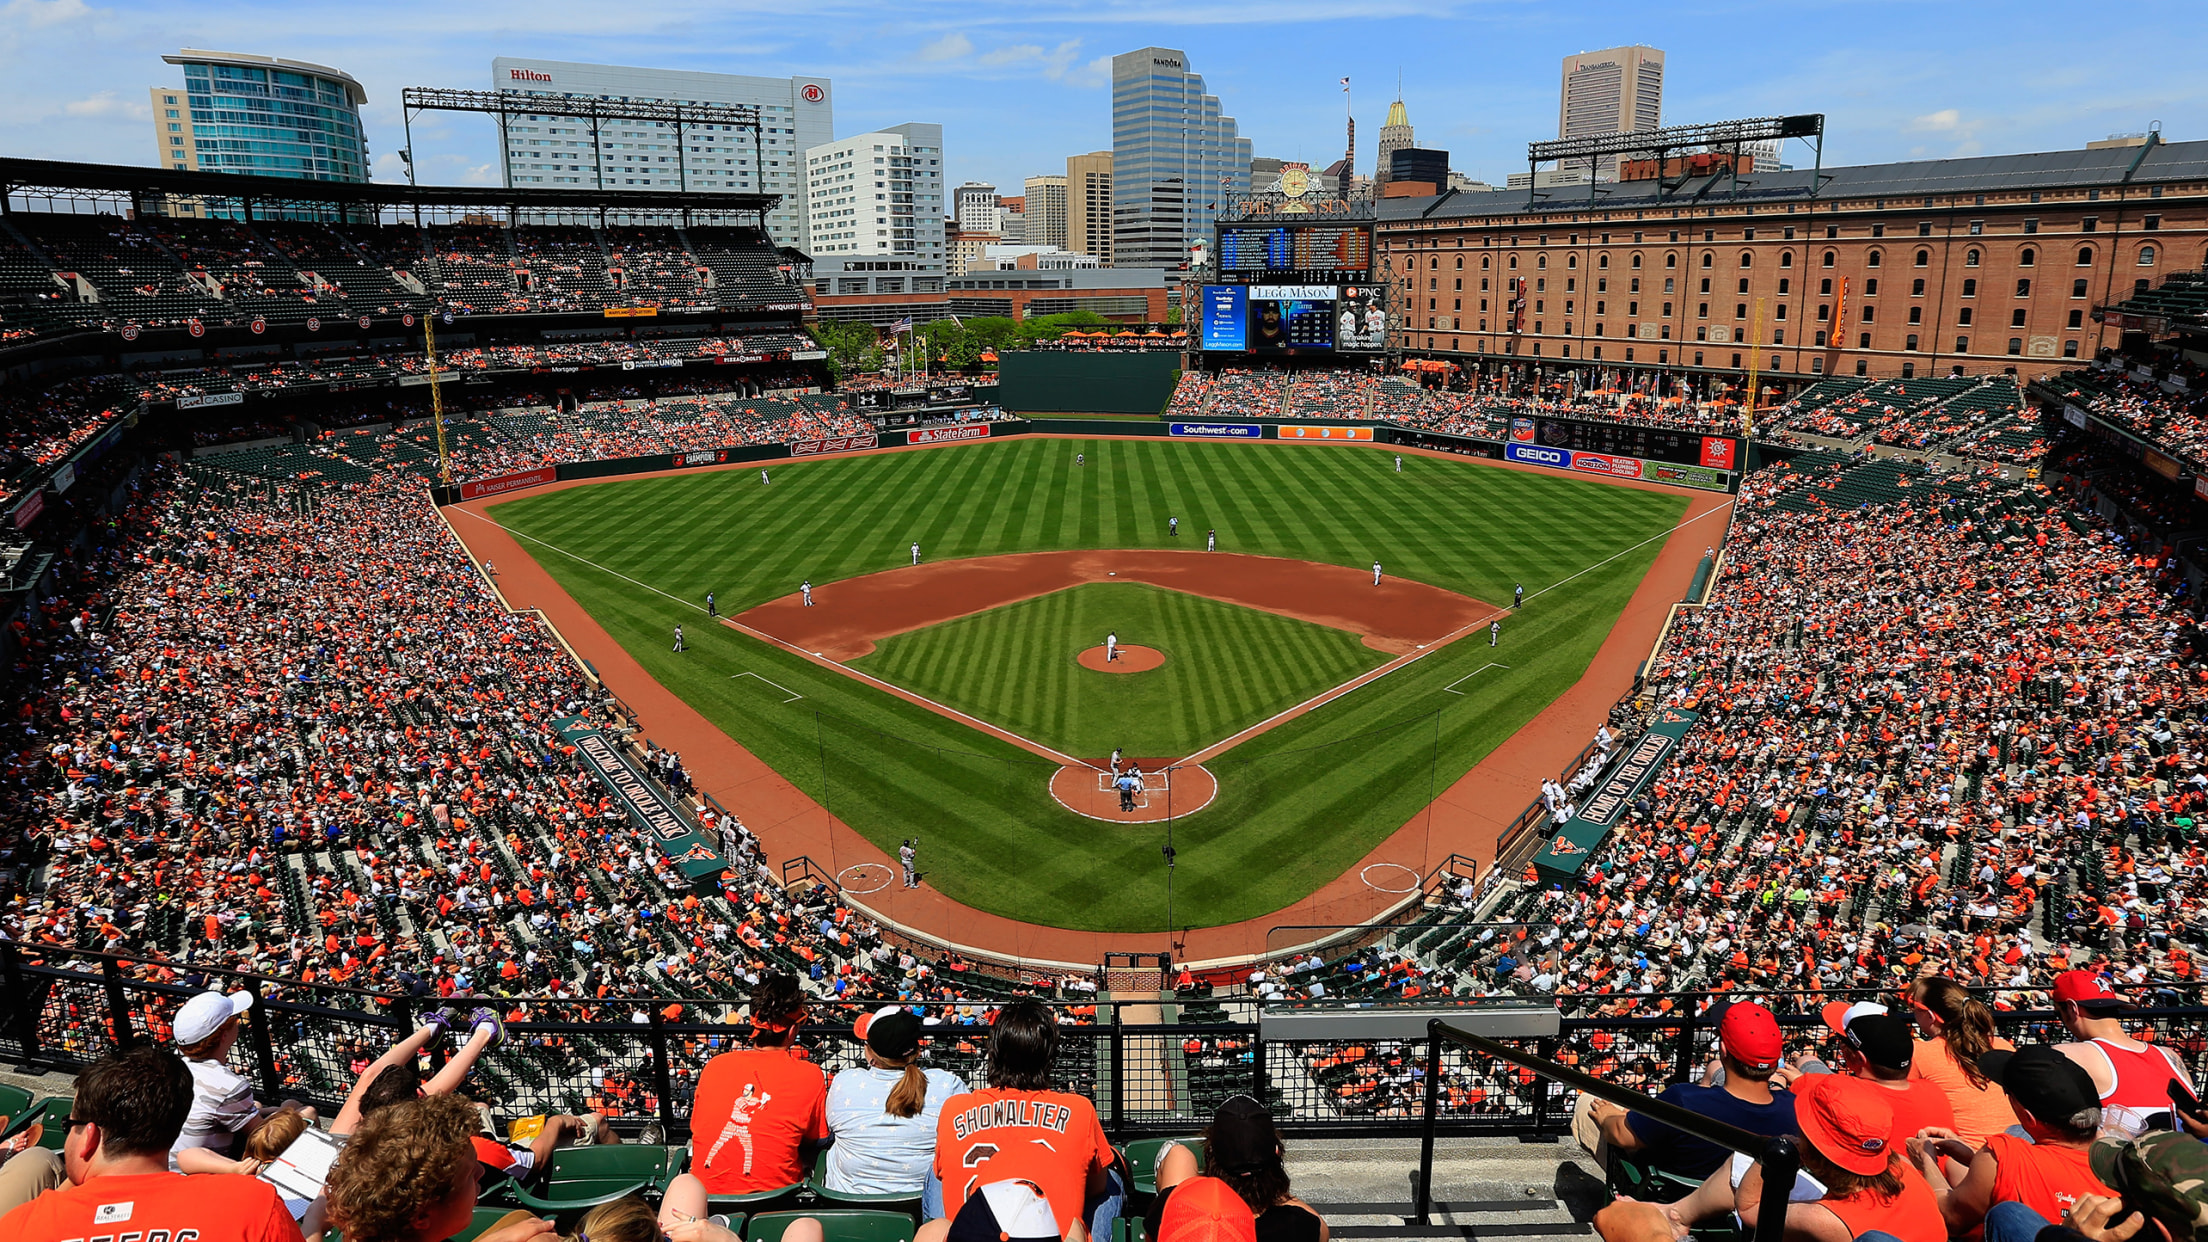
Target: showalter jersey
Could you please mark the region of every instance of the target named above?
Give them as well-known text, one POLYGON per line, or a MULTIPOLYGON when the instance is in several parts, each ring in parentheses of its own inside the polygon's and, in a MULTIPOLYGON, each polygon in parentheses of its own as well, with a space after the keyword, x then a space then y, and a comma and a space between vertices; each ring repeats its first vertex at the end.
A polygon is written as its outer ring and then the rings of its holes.
POLYGON ((943 1107, 937 1134, 937 1172, 943 1186, 945 1214, 952 1218, 977 1187, 1009 1176, 1034 1181, 1052 1206, 1062 1232, 1081 1216, 1090 1171, 1108 1165, 1111 1150, 1091 1101, 1082 1096, 1060 1092, 989 1089, 953 1096, 943 1107))

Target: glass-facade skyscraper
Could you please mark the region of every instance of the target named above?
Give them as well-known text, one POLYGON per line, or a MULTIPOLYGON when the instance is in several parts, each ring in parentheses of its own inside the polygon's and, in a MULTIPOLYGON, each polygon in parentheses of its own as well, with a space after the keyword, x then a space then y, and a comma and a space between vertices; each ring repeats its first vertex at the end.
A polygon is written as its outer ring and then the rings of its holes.
POLYGON ((366 101, 365 89, 349 74, 326 66, 260 55, 186 49, 162 59, 183 69, 184 87, 154 87, 151 101, 158 149, 164 169, 237 173, 314 180, 363 183, 369 180, 368 147, 359 109, 366 101))
POLYGON ((1230 195, 1247 192, 1252 143, 1238 136, 1235 119, 1222 114, 1218 97, 1206 93, 1203 78, 1189 71, 1185 52, 1152 47, 1113 57, 1112 82, 1113 134, 1112 165, 1113 237, 1112 261, 1116 266, 1178 268, 1188 263, 1191 243, 1206 238, 1230 195))

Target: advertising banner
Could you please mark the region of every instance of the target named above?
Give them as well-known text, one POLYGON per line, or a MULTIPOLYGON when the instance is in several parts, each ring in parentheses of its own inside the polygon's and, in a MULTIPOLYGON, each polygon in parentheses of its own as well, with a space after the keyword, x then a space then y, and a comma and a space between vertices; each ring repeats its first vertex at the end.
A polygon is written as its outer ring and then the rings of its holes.
POLYGON ((73 461, 62 465, 51 477, 51 482, 56 495, 65 494, 77 479, 77 465, 73 461))
POLYGON ((1263 427, 1257 424, 1189 423, 1169 423, 1169 435, 1176 437, 1227 439, 1239 438, 1252 439, 1262 438, 1263 427))
POLYGON ((1567 470, 1571 468, 1571 454, 1569 450, 1551 448, 1515 442, 1506 445, 1505 458, 1510 461, 1567 470))
POLYGON ((460 486, 460 498, 465 501, 551 483, 557 480, 557 467, 547 466, 532 470, 464 483, 460 486))
POLYGON ((632 307, 606 307, 603 312, 604 318, 634 318, 657 317, 659 308, 648 306, 634 306, 632 307))
POLYGON ((244 398, 242 392, 224 393, 179 397, 176 402, 177 409, 181 410, 239 405, 243 404, 244 398))
POLYGON ((1247 289, 1243 286, 1205 286, 1202 293, 1201 348, 1206 351, 1242 351, 1245 347, 1245 335, 1247 289))
POLYGON ((875 433, 799 441, 791 444, 791 456, 796 457, 876 448, 879 444, 879 438, 875 433))
POLYGON ((916 429, 908 433, 907 444, 932 444, 984 439, 991 434, 990 424, 967 424, 942 427, 916 429))
POLYGON ((1703 437, 1700 465, 1713 469, 1728 470, 1736 468, 1735 463, 1737 441, 1727 437, 1703 437))
POLYGON ((1578 452, 1573 454, 1572 470, 1624 478, 1642 478, 1642 462, 1638 458, 1592 453, 1578 452))
POLYGON ((636 830, 668 858, 689 878, 705 887, 728 866, 724 859, 674 803, 630 761, 623 750, 582 717, 566 717, 553 722, 560 737, 594 771, 621 802, 636 830))
POLYGON ((727 450, 696 450, 673 454, 672 463, 674 467, 685 467, 719 463, 727 461, 727 450))
POLYGON ((1370 427, 1336 426, 1280 425, 1275 428, 1279 439, 1341 442, 1374 440, 1374 429, 1370 427))
POLYGON ((1622 454, 1595 453, 1513 441, 1503 446, 1505 460, 1549 468, 1619 478, 1642 479, 1715 491, 1728 491, 1729 481, 1725 472, 1707 467, 1654 461, 1622 454))
POLYGON ((1650 462, 1644 464, 1643 477, 1653 481, 1719 491, 1728 490, 1728 481, 1721 472, 1697 466, 1650 462))
POLYGON ((1554 832, 1552 839, 1533 859, 1537 874, 1544 883, 1561 883, 1576 876, 1630 807, 1634 797, 1655 778, 1664 762, 1676 753, 1684 736, 1700 720, 1696 712, 1665 708, 1650 729, 1623 755, 1574 816, 1554 832))
POLYGON ((2174 481, 2183 470, 2178 461, 2159 451, 2148 449, 2141 454, 2142 463, 2155 472, 2174 481))
POLYGON ((2066 403, 2063 408, 2063 414, 2066 421, 2071 425, 2082 429, 2088 425, 2088 414, 2082 407, 2066 403))
POLYGON ((33 492, 14 509, 12 516, 12 524, 17 530, 25 529, 45 508, 45 491, 41 489, 33 492))
POLYGON ((792 361, 805 361, 822 360, 827 357, 826 351, 818 349, 803 349, 801 350, 791 350, 789 356, 792 361))

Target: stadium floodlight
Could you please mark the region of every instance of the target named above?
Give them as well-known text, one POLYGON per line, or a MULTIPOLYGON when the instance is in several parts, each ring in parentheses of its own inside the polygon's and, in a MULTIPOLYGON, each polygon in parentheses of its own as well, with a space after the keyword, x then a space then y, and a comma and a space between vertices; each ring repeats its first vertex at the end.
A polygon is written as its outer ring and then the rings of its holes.
POLYGON ((1750 118, 1528 143, 1530 173, 1546 162, 1584 162, 1590 167, 1589 184, 1593 186, 1592 166, 1604 157, 1639 157, 1656 159, 1660 173, 1669 155, 1688 150, 1731 150, 1735 157, 1733 184, 1738 184, 1737 158, 1746 144, 1800 138, 1810 142, 1816 154, 1816 169, 1809 190, 1813 197, 1822 183, 1821 162, 1825 117, 1821 114, 1750 118))
MULTIPOLYGON (((679 185, 688 190, 684 135, 687 126, 718 125, 751 132, 754 144, 753 177, 757 189, 764 192, 761 110, 753 105, 615 100, 571 94, 422 87, 402 88, 402 115, 408 151, 412 151, 411 118, 415 113, 429 110, 473 112, 495 116, 499 126, 502 163, 511 189, 512 175, 507 143, 511 119, 521 116, 557 116, 589 120, 596 182, 602 190, 604 179, 600 126, 603 120, 669 124, 675 127, 679 185)), ((412 179, 413 161, 408 160, 408 173, 412 179)))

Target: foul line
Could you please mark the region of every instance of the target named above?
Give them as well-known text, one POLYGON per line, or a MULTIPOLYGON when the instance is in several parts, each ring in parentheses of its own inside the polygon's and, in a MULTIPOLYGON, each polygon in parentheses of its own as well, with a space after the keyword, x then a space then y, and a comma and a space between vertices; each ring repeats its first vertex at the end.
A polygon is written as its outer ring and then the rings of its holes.
POLYGON ((791 696, 784 703, 794 702, 806 697, 753 672, 746 671, 732 676, 731 680, 746 677, 752 677, 791 696))
POLYGON ((1464 695, 1462 691, 1455 690, 1454 687, 1490 668, 1500 667, 1508 670, 1512 666, 1491 662, 1442 688, 1444 692, 1464 695))
MULTIPOLYGON (((826 658, 728 617, 718 617, 722 624, 765 641, 822 666, 870 683, 898 696, 969 723, 992 735, 1064 765, 1094 768, 1092 765, 992 724, 841 663, 826 658)), ((541 539, 515 530, 484 516, 462 508, 461 511, 518 539, 525 539, 700 613, 707 612, 702 606, 616 571, 541 539)))

